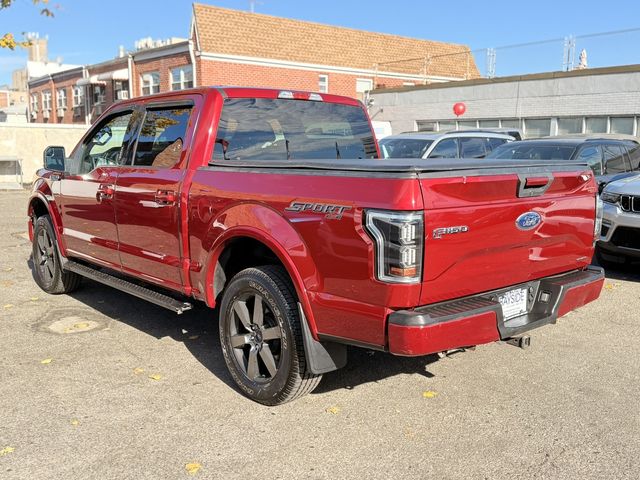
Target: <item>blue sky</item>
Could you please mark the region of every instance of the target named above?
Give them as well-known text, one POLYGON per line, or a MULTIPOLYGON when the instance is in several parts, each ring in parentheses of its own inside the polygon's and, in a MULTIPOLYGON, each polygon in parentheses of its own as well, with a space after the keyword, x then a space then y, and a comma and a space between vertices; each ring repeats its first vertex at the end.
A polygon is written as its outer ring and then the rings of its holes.
MULTIPOLYGON (((535 2, 458 0, 454 2, 396 0, 392 1, 328 0, 313 2, 301 0, 261 0, 254 5, 256 12, 335 25, 420 38, 468 44, 473 50, 593 33, 640 27, 640 2, 615 0, 601 1, 539 0, 535 2)), ((185 0, 50 0, 55 12, 55 18, 41 17, 30 0, 16 0, 15 6, 0 12, 0 30, 16 32, 35 31, 49 36, 49 55, 51 59, 61 56, 66 63, 85 64, 103 61, 116 56, 119 44, 131 50, 135 40, 150 36, 154 38, 187 37, 191 14, 191 1, 185 0)), ((562 41, 549 44, 497 51, 496 68, 497 76, 561 69, 563 48, 562 41)), ((590 67, 640 63, 640 31, 631 33, 577 40, 577 51, 587 48, 590 67)), ((11 71, 23 65, 26 57, 23 51, 12 52, 2 49, 0 53, 0 85, 10 82, 11 71)), ((200 2, 230 8, 249 10, 249 0, 232 0, 212 1, 202 0, 200 2)), ((476 57, 481 73, 485 71, 485 52, 479 52, 476 57)))

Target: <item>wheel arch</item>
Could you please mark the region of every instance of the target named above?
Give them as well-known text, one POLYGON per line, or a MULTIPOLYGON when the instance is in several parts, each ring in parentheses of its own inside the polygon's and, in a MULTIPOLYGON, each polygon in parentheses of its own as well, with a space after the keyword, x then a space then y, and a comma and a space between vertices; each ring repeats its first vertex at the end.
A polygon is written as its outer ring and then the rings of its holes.
POLYGON ((42 182, 43 185, 36 186, 29 200, 27 213, 29 218, 28 223, 28 231, 30 240, 33 241, 33 228, 36 219, 44 215, 49 215, 53 224, 55 234, 59 251, 62 256, 66 256, 66 251, 65 246, 62 240, 62 220, 54 198, 45 182, 42 182))
MULTIPOLYGON (((317 268, 303 239, 288 221, 277 212, 269 207, 262 205, 245 203, 229 208, 222 212, 212 221, 204 242, 207 255, 204 265, 204 276, 199 283, 204 286, 204 295, 206 303, 213 308, 216 304, 218 294, 224 289, 224 283, 230 278, 221 278, 220 269, 224 269, 224 264, 233 253, 233 249, 243 245, 251 247, 241 252, 243 257, 248 257, 247 261, 234 263, 245 268, 260 265, 262 260, 271 260, 261 264, 276 263, 282 265, 291 279, 313 335, 317 337, 316 326, 307 293, 308 289, 317 289, 320 284, 317 268), (253 263, 249 260, 260 260, 253 263)), ((229 273, 233 273, 233 267, 229 273)))

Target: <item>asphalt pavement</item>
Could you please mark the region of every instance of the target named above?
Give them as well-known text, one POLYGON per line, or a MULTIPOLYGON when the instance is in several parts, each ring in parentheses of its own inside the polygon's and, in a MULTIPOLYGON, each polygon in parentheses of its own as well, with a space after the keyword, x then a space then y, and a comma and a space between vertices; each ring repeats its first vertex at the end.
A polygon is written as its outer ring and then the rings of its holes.
POLYGON ((403 358, 350 348, 348 367, 325 376, 315 392, 281 407, 264 407, 243 397, 232 383, 221 356, 215 314, 202 306, 181 316, 88 280, 72 295, 49 296, 37 288, 30 270, 30 244, 26 235, 26 192, 0 192, 0 479, 263 479, 317 478, 321 479, 376 478, 503 479, 638 479, 640 474, 640 280, 637 267, 608 273, 601 299, 560 319, 558 323, 531 332, 532 345, 527 351, 498 342, 444 357, 403 358))

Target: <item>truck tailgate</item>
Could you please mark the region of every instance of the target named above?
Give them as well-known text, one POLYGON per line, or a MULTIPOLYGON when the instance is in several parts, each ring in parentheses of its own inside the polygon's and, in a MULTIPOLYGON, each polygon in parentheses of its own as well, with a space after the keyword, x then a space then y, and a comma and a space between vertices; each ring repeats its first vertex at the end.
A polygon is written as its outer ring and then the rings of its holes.
POLYGON ((420 303, 428 304, 492 290, 584 267, 590 263, 593 252, 595 197, 596 187, 591 173, 581 168, 560 166, 539 168, 514 168, 510 171, 485 169, 472 171, 423 173, 419 175, 425 206, 425 237, 423 283, 420 303))

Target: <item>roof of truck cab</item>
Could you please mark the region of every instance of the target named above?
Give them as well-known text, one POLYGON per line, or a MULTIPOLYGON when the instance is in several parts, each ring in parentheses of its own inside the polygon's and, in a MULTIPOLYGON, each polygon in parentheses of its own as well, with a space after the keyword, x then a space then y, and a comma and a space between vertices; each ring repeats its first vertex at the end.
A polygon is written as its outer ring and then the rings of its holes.
MULTIPOLYGON (((298 90, 280 89, 256 87, 228 86, 206 86, 189 89, 161 93, 133 98, 129 100, 126 100, 116 103, 120 105, 134 105, 140 103, 150 103, 154 102, 174 99, 189 94, 200 94, 204 95, 219 94, 226 98, 268 98, 275 99, 279 98, 280 93, 284 91, 298 95, 307 96, 311 94, 320 95, 324 102, 329 103, 336 103, 354 106, 363 106, 361 102, 354 98, 345 96, 329 94, 298 90)), ((296 100, 307 101, 311 101, 304 98, 299 98, 296 100)))

